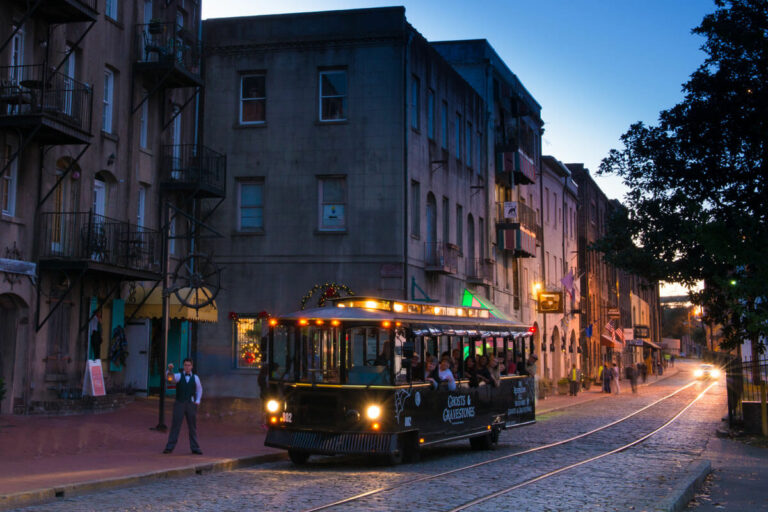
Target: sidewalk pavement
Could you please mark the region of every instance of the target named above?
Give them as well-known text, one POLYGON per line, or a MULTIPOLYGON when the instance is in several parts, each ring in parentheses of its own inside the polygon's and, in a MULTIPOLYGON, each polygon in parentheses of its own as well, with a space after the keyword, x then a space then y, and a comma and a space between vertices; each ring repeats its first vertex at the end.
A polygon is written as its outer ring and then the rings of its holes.
MULTIPOLYGON (((158 400, 154 398, 139 398, 123 408, 113 412, 66 416, 0 416, 0 510, 43 502, 62 497, 139 484, 166 478, 229 470, 284 458, 286 452, 265 447, 260 401, 253 399, 205 399, 198 410, 198 436, 204 456, 190 454, 186 423, 182 427, 179 441, 173 454, 161 454, 168 434, 149 429, 158 424, 158 400)), ((581 391, 577 397, 557 395, 538 401, 537 411, 539 415, 609 396, 593 385, 589 391, 581 391)), ((166 401, 165 423, 170 426, 173 399, 166 401)), ((678 373, 675 368, 660 377, 650 376, 647 385, 678 373)), ((622 380, 622 393, 630 393, 628 382, 622 380)))
MULTIPOLYGON (((158 399, 139 398, 120 410, 105 413, 67 416, 0 416, 0 510, 37 503, 60 497, 131 485, 169 477, 228 470, 286 457, 285 452, 265 447, 261 410, 258 399, 208 399, 203 401, 198 412, 198 435, 203 455, 194 455, 190 452, 186 423, 182 428, 176 449, 169 455, 162 454, 168 434, 149 429, 158 424, 158 399)), ((170 427, 173 399, 166 401, 165 423, 170 427)))
MULTIPOLYGON (((536 408, 536 412, 537 416, 598 399, 604 398, 612 395, 602 392, 602 387, 594 384, 587 390, 581 390, 576 397, 565 395, 553 395, 537 401, 536 408)), ((675 367, 668 367, 662 376, 650 375, 648 377, 646 383, 638 382, 639 387, 651 385, 657 382, 677 374, 680 370, 675 367)), ((631 387, 628 380, 622 378, 621 383, 621 394, 631 394, 631 387)))

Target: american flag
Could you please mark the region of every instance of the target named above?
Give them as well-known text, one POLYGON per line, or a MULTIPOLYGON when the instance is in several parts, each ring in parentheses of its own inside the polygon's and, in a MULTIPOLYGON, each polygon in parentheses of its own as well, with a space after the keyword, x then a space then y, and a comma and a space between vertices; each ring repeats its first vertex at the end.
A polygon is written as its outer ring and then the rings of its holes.
POLYGON ((623 329, 618 329, 614 332, 616 332, 616 335, 619 339, 622 344, 626 343, 625 342, 625 339, 623 329))
POLYGON ((605 330, 609 332, 611 336, 612 341, 616 342, 615 341, 616 335, 616 330, 610 320, 605 326, 605 330))

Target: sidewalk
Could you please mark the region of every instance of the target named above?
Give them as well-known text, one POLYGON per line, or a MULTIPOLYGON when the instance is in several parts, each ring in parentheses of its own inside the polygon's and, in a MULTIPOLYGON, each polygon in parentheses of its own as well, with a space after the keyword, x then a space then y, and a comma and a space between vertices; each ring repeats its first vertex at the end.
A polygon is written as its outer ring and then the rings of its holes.
MULTIPOLYGON (((262 417, 258 400, 234 399, 208 399, 203 401, 198 414, 198 434, 204 455, 191 455, 189 448, 186 425, 183 425, 179 441, 173 455, 162 454, 168 434, 149 429, 158 423, 158 399, 140 398, 122 409, 108 413, 65 416, 0 416, 0 510, 43 502, 62 497, 139 484, 166 478, 229 470, 287 457, 284 451, 263 447, 265 433, 261 425, 262 417)), ((589 391, 581 391, 577 397, 553 395, 537 403, 537 416, 611 395, 601 393, 599 386, 592 386, 589 391)), ((167 400, 165 422, 170 425, 173 400, 167 400)), ((676 374, 677 370, 672 368, 660 380, 676 374)), ((629 392, 629 383, 622 382, 622 392, 629 392)), ((649 377, 646 386, 657 381, 657 377, 649 377)))
MULTIPOLYGON (((261 414, 258 400, 224 399, 209 399, 203 402, 198 413, 198 435, 204 456, 190 454, 186 425, 183 425, 179 441, 173 454, 161 454, 168 434, 149 429, 158 423, 158 399, 138 399, 120 410, 101 414, 45 417, 0 415, 0 510, 41 502, 60 497, 139 483, 174 476, 232 469, 284 457, 284 451, 263 447, 265 431, 261 427, 261 414)), ((166 405, 165 424, 170 425, 173 400, 167 400, 166 405)))
MULTIPOLYGON (((565 395, 553 395, 537 401, 536 410, 537 416, 580 404, 607 397, 612 395, 602 392, 602 387, 593 384, 588 391, 581 390, 576 397, 565 395)), ((679 369, 675 367, 668 367, 662 376, 658 376, 652 375, 648 376, 646 383, 639 381, 638 386, 641 387, 651 385, 672 376, 677 375, 679 369)), ((628 380, 622 378, 621 383, 621 395, 627 394, 631 395, 631 387, 628 380)))

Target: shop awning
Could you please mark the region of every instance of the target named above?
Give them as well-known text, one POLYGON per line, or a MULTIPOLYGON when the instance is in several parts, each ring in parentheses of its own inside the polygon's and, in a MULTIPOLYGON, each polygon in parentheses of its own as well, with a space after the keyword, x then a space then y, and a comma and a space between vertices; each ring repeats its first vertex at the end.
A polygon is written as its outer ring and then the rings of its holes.
POLYGON ((649 346, 655 349, 661 350, 661 347, 657 344, 648 340, 642 340, 644 341, 644 345, 649 346))
MULTIPOLYGON (((151 287, 139 286, 133 295, 126 300, 125 309, 125 316, 137 318, 162 318, 162 290, 160 285, 150 293, 151 287), (148 299, 141 304, 144 298, 149 292, 148 299)), ((175 293, 170 293, 169 313, 171 318, 203 322, 218 322, 218 312, 215 301, 211 304, 197 309, 182 305, 175 293)), ((178 293, 191 303, 203 303, 206 299, 205 294, 211 292, 201 289, 195 290, 188 288, 182 288, 178 293)))
POLYGON ((601 334, 600 341, 601 346, 604 346, 612 348, 615 350, 623 350, 623 344, 617 341, 614 341, 610 336, 602 335, 601 334))
POLYGON ((507 321, 514 321, 511 317, 502 311, 494 304, 489 300, 474 293, 467 289, 464 289, 462 296, 462 306, 467 307, 480 307, 489 309, 492 317, 507 321))

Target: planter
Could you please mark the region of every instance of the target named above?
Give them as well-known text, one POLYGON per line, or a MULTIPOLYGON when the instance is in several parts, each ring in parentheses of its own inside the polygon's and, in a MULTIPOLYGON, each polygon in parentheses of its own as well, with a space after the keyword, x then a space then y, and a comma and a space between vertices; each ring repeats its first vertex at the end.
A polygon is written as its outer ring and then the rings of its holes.
POLYGON ((559 395, 565 395, 569 393, 569 383, 567 380, 563 381, 562 380, 557 382, 557 391, 559 395))
POLYGON ((592 380, 587 378, 586 378, 582 380, 582 386, 584 390, 588 390, 590 389, 592 384, 592 380))
POLYGON ((158 22, 153 22, 148 25, 148 29, 147 30, 149 34, 158 35, 158 34, 162 34, 164 28, 162 23, 158 22))

